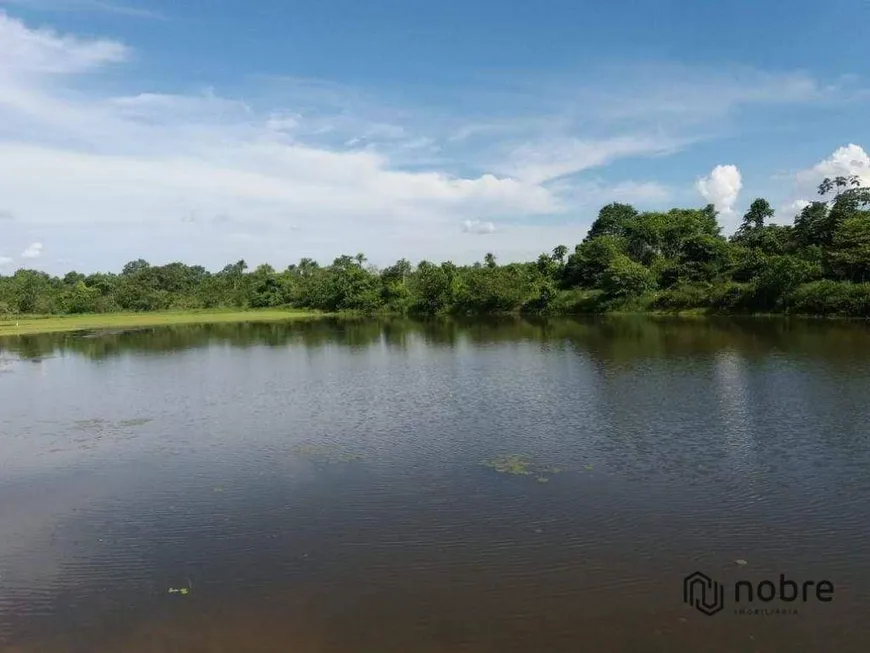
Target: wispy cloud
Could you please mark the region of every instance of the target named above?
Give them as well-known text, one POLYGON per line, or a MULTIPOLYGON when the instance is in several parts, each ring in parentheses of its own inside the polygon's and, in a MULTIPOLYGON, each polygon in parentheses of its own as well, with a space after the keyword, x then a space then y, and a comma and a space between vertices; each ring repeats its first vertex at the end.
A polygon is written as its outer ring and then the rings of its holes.
POLYGON ((679 147, 679 140, 672 138, 643 135, 627 135, 609 139, 595 140, 568 139, 527 143, 511 151, 504 169, 506 173, 531 183, 542 183, 593 168, 600 167, 616 159, 633 156, 662 154, 674 151, 679 147))
POLYGON ((0 6, 4 5, 48 12, 97 12, 115 14, 134 18, 151 19, 165 19, 165 15, 159 12, 130 4, 125 4, 103 0, 0 0, 0 6))
POLYGON ((127 47, 115 41, 105 39, 89 40, 59 34, 49 29, 30 29, 21 22, 0 11, 0 58, 4 63, 0 73, 0 79, 14 77, 19 79, 23 76, 82 73, 96 69, 108 63, 117 63, 125 60, 129 52, 127 47))

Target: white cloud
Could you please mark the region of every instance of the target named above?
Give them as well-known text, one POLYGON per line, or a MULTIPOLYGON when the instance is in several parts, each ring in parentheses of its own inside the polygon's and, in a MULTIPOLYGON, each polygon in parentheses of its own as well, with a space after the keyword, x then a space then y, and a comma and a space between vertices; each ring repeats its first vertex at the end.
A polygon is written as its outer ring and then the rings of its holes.
POLYGON ((726 222, 734 215, 734 207, 742 187, 742 177, 738 168, 733 165, 717 165, 712 170, 709 176, 699 179, 696 185, 697 189, 704 198, 715 206, 726 222))
POLYGON ((795 173, 793 177, 794 187, 778 213, 778 218, 792 218, 813 200, 822 200, 817 191, 819 184, 826 178, 857 176, 865 186, 870 186, 870 157, 861 146, 854 144, 847 144, 836 149, 831 155, 809 168, 795 173))
MULTIPOLYGON (((732 108, 747 103, 806 100, 818 94, 810 78, 754 78, 747 89, 731 83, 714 101, 712 84, 670 75, 667 84, 680 84, 680 93, 667 93, 648 84, 638 98, 630 84, 598 106, 578 91, 565 116, 556 115, 544 100, 532 107, 532 115, 465 117, 438 114, 434 109, 404 110, 374 102, 362 92, 312 80, 268 79, 243 98, 226 97, 210 89, 171 94, 130 85, 122 96, 102 90, 99 73, 134 56, 127 46, 114 40, 82 38, 30 27, 0 11, 0 196, 19 243, 41 240, 45 224, 60 236, 52 240, 51 252, 81 269, 118 267, 130 258, 181 259, 214 267, 238 258, 281 265, 305 255, 327 261, 344 250, 364 251, 379 264, 401 256, 479 260, 479 238, 456 239, 457 223, 468 233, 487 233, 486 244, 503 259, 551 249, 555 242, 579 242, 600 204, 616 200, 656 204, 670 200, 670 190, 657 182, 589 179, 590 171, 622 158, 665 155, 694 141, 678 127, 699 116, 720 118, 732 108), (627 107, 626 97, 635 97, 632 111, 616 117, 618 128, 597 130, 612 108, 627 107), (555 225, 554 214, 571 217, 571 226, 555 225), (673 129, 662 128, 665 115, 677 115, 673 129), (642 120, 645 98, 650 98, 650 120, 642 120), (231 225, 212 220, 219 215, 232 216, 231 225), (684 106, 669 105, 678 95, 684 106)), ((704 188, 716 193, 715 171, 704 188)), ((551 95, 556 107, 564 105, 558 93, 551 95)), ((82 5, 106 4, 99 0, 81 0, 82 5)))
POLYGON ((776 211, 777 221, 787 220, 791 220, 803 210, 810 202, 802 199, 798 199, 787 203, 783 205, 776 211))
POLYGON ((495 230, 495 226, 493 222, 476 220, 465 220, 462 226, 462 231, 466 233, 477 234, 483 235, 484 234, 492 234, 495 230))
POLYGON ((660 154, 675 150, 678 146, 671 138, 641 136, 625 136, 601 140, 588 140, 572 139, 525 144, 513 150, 510 157, 512 162, 503 171, 529 183, 541 183, 603 165, 616 159, 628 156, 660 154))
POLYGON ((705 67, 691 67, 679 64, 644 63, 632 66, 627 70, 619 66, 610 67, 611 75, 624 81, 615 87, 619 90, 630 88, 636 101, 627 103, 622 93, 607 89, 587 92, 584 98, 592 109, 615 118, 628 118, 655 115, 659 120, 669 118, 682 121, 696 121, 701 118, 720 118, 738 107, 750 105, 771 105, 806 102, 834 98, 846 90, 836 83, 824 87, 815 79, 805 73, 770 73, 746 67, 731 67, 716 69, 705 67), (662 79, 668 80, 667 84, 660 83, 662 79))
MULTIPOLYGON (((387 155, 376 150, 343 150, 296 140, 305 117, 273 112, 261 116, 246 103, 219 97, 210 92, 190 96, 149 93, 120 97, 69 96, 59 82, 48 83, 50 76, 75 73, 126 57, 125 47, 105 41, 87 41, 31 30, 12 18, 1 16, 0 39, 4 52, 22 74, 0 82, 0 89, 21 100, 11 105, 0 98, 0 123, 15 124, 15 138, 0 138, 0 196, 22 224, 79 225, 83 228, 110 223, 179 225, 185 216, 229 214, 251 224, 265 224, 275 232, 287 235, 289 223, 303 223, 293 235, 334 254, 356 233, 365 233, 369 246, 387 231, 449 229, 456 219, 545 214, 560 210, 560 199, 540 185, 493 174, 462 176, 439 170, 409 171, 395 168, 387 155)), ((380 121, 359 130, 365 139, 403 139, 404 131, 380 121)), ((416 149, 430 144, 411 134, 403 147, 416 149)))
POLYGON ((43 244, 38 242, 31 243, 21 254, 19 257, 29 259, 37 258, 41 255, 43 248, 43 244))
POLYGON ((630 181, 611 184, 598 180, 590 182, 564 181, 559 180, 548 184, 548 188, 553 191, 558 191, 564 202, 570 205, 590 205, 594 207, 596 212, 600 206, 614 201, 645 206, 652 204, 662 205, 672 199, 672 192, 670 188, 661 184, 653 182, 636 182, 630 181))
POLYGON ((550 212, 557 208, 556 199, 545 189, 507 178, 484 175, 475 179, 454 178, 438 172, 414 173, 390 170, 383 159, 370 153, 337 153, 306 147, 238 143, 211 150, 207 161, 203 153, 146 158, 64 152, 49 148, 0 144, 0 184, 6 203, 20 216, 32 222, 92 224, 109 221, 178 221, 182 206, 179 197, 204 212, 280 220, 286 215, 332 215, 333 222, 366 218, 377 221, 412 220, 450 211, 521 214, 550 212), (40 197, 37 188, 46 178, 52 179, 53 197, 40 197))
POLYGON ((842 176, 848 177, 854 175, 858 176, 865 185, 870 185, 870 157, 861 146, 854 144, 848 144, 837 149, 831 155, 808 170, 802 171, 797 174, 798 181, 806 184, 815 185, 821 182, 826 177, 831 178, 842 176))
POLYGON ((94 69, 104 64, 124 61, 129 53, 128 48, 117 42, 103 39, 93 40, 84 40, 69 36, 62 36, 51 30, 45 29, 31 29, 0 10, 0 58, 3 62, 0 72, 0 77, 25 73, 48 74, 60 74, 79 73, 94 69))
POLYGON ((2 267, 7 266, 13 262, 13 259, 9 257, 4 256, 0 256, 0 267, 2 267))

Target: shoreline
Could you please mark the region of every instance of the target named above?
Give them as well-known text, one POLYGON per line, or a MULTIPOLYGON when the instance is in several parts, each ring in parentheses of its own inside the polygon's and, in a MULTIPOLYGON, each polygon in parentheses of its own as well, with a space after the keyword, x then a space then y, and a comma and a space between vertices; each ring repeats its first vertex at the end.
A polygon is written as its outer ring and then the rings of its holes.
POLYGON ((112 313, 98 314, 23 316, 0 319, 0 337, 108 329, 139 328, 145 327, 220 323, 282 321, 325 317, 327 313, 298 309, 273 309, 227 310, 216 309, 214 310, 192 310, 112 313))
MULTIPOLYGON (((36 316, 31 315, 0 319, 0 338, 22 335, 31 335, 182 325, 257 322, 274 322, 332 317, 345 317, 350 319, 396 317, 413 317, 387 312, 364 313, 354 312, 327 313, 303 309, 212 309, 141 312, 137 313, 123 312, 116 313, 36 316)), ((673 318, 702 321, 709 319, 789 319, 831 321, 868 321, 866 317, 842 315, 808 315, 784 313, 727 313, 698 309, 688 309, 680 311, 642 310, 537 314, 514 312, 442 316, 460 319, 510 317, 533 319, 547 319, 597 317, 628 317, 673 318)))

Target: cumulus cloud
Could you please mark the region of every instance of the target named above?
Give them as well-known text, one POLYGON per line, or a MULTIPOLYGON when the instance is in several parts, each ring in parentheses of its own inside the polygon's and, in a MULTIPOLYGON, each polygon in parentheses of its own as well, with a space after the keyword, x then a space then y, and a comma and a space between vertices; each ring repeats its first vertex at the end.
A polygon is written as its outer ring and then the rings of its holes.
POLYGON ((865 185, 870 185, 870 157, 861 146, 854 144, 848 144, 837 149, 831 155, 808 170, 800 171, 797 176, 800 183, 813 185, 818 184, 826 177, 831 178, 839 176, 858 176, 865 185))
POLYGON ((37 258, 41 255, 43 248, 43 244, 38 242, 34 242, 27 247, 21 254, 21 258, 30 259, 37 258))
POLYGON ((812 202, 803 199, 799 199, 783 204, 776 212, 776 216, 781 219, 786 219, 791 220, 803 210, 807 206, 812 202))
POLYGON ((0 267, 4 267, 7 266, 13 262, 13 259, 9 257, 5 256, 0 256, 0 267))
POLYGON ((495 226, 493 222, 476 220, 465 220, 462 225, 462 231, 466 233, 477 234, 481 235, 486 234, 492 234, 495 230, 495 226))
POLYGON ((801 170, 794 174, 794 188, 778 213, 778 217, 785 218, 792 218, 813 200, 823 199, 817 195, 818 186, 826 178, 857 176, 865 186, 870 186, 870 157, 861 146, 854 144, 848 144, 838 148, 829 156, 807 169, 801 170))
POLYGON ((712 169, 709 176, 699 179, 696 185, 697 189, 706 200, 714 205, 717 209, 726 219, 734 214, 734 207, 742 187, 742 177, 738 168, 734 165, 718 165, 712 169))

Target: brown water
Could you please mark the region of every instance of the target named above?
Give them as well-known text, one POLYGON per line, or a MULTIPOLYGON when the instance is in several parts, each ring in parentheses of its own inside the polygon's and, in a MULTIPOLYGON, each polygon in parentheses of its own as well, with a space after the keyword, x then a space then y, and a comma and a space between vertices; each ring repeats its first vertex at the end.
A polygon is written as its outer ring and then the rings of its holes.
POLYGON ((587 321, 439 323, 383 322, 321 322, 167 328, 90 337, 80 334, 0 339, 0 651, 23 652, 521 652, 867 651, 870 630, 870 327, 843 323, 612 319, 587 321), (831 580, 836 590, 832 602, 768 603, 786 614, 739 615, 729 593, 724 610, 710 617, 683 603, 682 578, 698 569, 727 585, 741 579, 831 580), (515 475, 480 464, 519 454, 514 461, 515 475))

